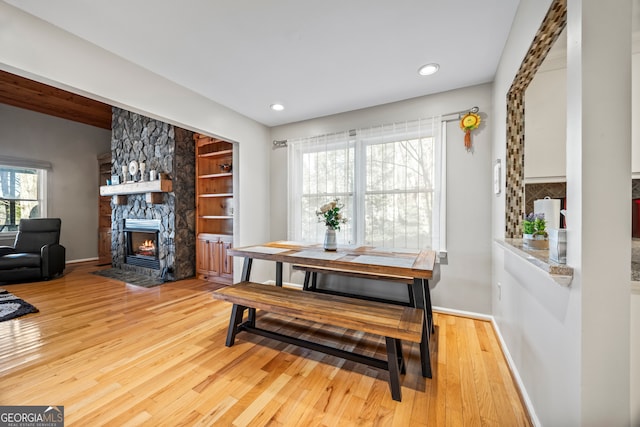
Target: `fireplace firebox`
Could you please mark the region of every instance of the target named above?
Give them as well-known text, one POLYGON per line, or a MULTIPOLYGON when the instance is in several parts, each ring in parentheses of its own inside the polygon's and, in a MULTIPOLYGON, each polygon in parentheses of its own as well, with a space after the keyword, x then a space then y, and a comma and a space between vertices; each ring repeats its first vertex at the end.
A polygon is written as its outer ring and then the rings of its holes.
POLYGON ((160 269, 159 252, 159 240, 160 220, 148 219, 125 219, 123 231, 126 249, 125 262, 127 264, 158 270, 160 269))

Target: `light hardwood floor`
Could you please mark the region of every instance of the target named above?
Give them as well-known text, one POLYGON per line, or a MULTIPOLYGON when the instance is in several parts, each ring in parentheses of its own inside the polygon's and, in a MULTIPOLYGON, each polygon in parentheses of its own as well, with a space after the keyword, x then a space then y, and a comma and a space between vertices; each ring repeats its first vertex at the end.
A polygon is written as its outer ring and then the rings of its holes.
MULTIPOLYGON (((348 426, 352 425, 397 426, 531 426, 491 325, 487 322, 435 313, 436 332, 432 340, 434 379, 421 378, 418 346, 403 343, 408 366, 402 381, 402 402, 392 401, 386 372, 290 345, 242 333, 231 349, 224 346, 231 306, 211 298, 210 293, 220 285, 196 279, 169 283, 149 290, 91 274, 97 267, 89 263, 68 266, 64 277, 47 282, 4 285, 6 289, 38 307, 40 312, 0 323, 0 405, 64 405, 66 425, 88 426, 107 425, 191 426, 196 425, 348 426)), ((366 334, 292 321, 275 315, 258 313, 258 324, 322 342, 385 358, 383 339, 366 334)))

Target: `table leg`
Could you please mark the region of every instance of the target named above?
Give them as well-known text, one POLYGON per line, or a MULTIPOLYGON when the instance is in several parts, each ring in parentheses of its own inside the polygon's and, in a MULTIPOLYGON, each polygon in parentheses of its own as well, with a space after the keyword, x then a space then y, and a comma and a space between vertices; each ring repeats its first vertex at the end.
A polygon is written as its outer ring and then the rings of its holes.
POLYGON ((407 283, 409 301, 409 305, 412 307, 415 307, 414 295, 413 294, 412 285, 410 282, 408 285, 407 283))
MULTIPOLYGON (((423 309, 424 313, 423 320, 423 326, 422 339, 420 343, 420 348, 422 371, 423 377, 431 378, 432 374, 430 360, 430 356, 429 343, 431 330, 427 312, 431 310, 429 306, 428 310, 425 303, 427 300, 426 294, 428 293, 428 281, 423 279, 415 278, 413 284, 413 293, 414 307, 417 308, 423 309)), ((430 296, 428 300, 430 303, 430 296)))
POLYGON ((276 286, 281 287, 282 287, 283 281, 282 277, 283 275, 283 263, 281 262, 276 262, 276 286))
POLYGON ((250 278, 251 270, 253 259, 251 258, 246 257, 244 260, 242 274, 242 281, 250 281, 250 278))
POLYGON ((431 304, 430 290, 428 280, 424 280, 425 296, 425 303, 427 318, 427 325, 429 326, 431 333, 435 333, 435 326, 433 321, 432 302, 431 304))

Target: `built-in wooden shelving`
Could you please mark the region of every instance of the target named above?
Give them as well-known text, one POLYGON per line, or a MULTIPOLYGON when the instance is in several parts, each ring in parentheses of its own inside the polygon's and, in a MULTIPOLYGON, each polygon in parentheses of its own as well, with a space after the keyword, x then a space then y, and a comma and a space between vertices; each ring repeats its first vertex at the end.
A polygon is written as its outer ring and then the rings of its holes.
MULTIPOLYGON (((112 216, 111 197, 101 195, 99 198, 98 236, 98 264, 105 265, 112 263, 111 242, 112 216)), ((99 178, 99 183, 107 183, 111 178, 112 160, 111 151, 98 156, 99 178)))
POLYGON ((232 248, 233 238, 233 206, 234 196, 233 177, 233 148, 231 143, 214 138, 201 135, 195 135, 196 147, 196 231, 198 239, 198 245, 196 253, 197 269, 199 277, 223 283, 231 284, 233 277, 233 259, 227 255, 227 249, 232 248))

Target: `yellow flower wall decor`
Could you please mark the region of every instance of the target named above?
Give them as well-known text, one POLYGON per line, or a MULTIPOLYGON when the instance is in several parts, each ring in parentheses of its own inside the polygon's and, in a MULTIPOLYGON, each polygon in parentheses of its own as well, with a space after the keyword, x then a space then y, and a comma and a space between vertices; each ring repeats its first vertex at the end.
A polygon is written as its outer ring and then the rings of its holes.
POLYGON ((475 113, 469 112, 462 117, 460 121, 460 128, 465 132, 464 143, 466 150, 470 151, 472 147, 471 138, 471 131, 478 128, 481 121, 481 119, 479 115, 475 113))

